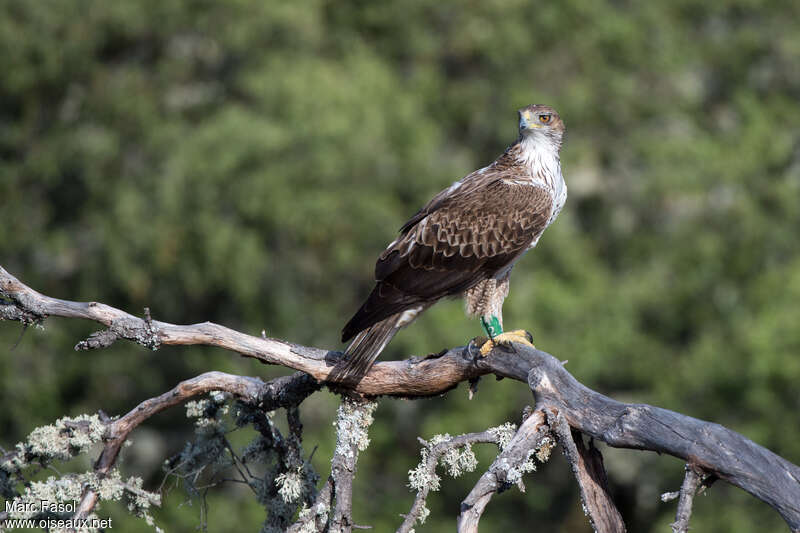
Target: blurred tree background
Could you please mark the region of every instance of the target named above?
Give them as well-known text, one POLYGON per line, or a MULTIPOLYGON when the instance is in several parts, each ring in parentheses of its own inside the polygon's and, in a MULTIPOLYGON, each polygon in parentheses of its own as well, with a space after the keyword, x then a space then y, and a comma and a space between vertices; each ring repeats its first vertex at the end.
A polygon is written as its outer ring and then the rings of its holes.
MULTIPOLYGON (((240 330, 335 349, 341 327, 371 289, 374 260, 405 219, 440 189, 495 158, 516 136, 516 109, 533 102, 555 105, 568 126, 562 164, 570 193, 565 209, 537 247, 516 267, 505 312, 507 325, 531 329, 538 346, 569 362, 568 368, 582 383, 620 400, 646 402, 728 426, 794 462, 800 462, 800 245, 800 2, 759 0, 649 2, 577 0, 543 3, 518 0, 373 2, 157 0, 1 0, 0 13, 0 264, 29 285, 50 296, 76 300, 98 300, 138 314, 148 305, 157 319, 179 323, 212 320, 240 330)), ((6 448, 60 416, 99 410, 117 414, 201 371, 215 369, 267 378, 287 372, 206 348, 165 348, 153 353, 125 342, 99 353, 73 352, 72 346, 97 326, 54 318, 26 333, 15 350, 20 324, 0 324, 0 435, 6 448)), ((355 481, 355 522, 393 531, 412 502, 406 472, 418 463, 418 436, 481 430, 518 417, 531 396, 523 384, 485 379, 472 402, 463 386, 440 398, 418 401, 383 400, 355 481)), ((528 524, 540 531, 589 532, 567 464, 557 455, 527 479, 527 495, 511 490, 495 498, 483 519, 486 532, 528 524)), ((603 447, 616 498, 632 532, 667 531, 676 503, 662 504, 657 496, 679 486, 684 468, 678 459, 603 447)), ((777 513, 740 490, 718 483, 697 501, 693 529, 706 532, 786 531, 777 513)), ((388 347, 384 359, 427 353, 464 343, 481 331, 455 301, 437 305, 388 347)), ((160 463, 192 436, 191 424, 177 408, 135 432, 122 469, 145 475, 150 489, 161 481, 160 463)), ((209 492, 209 531, 257 531, 264 510, 239 486, 223 486, 209 492)), ((336 397, 321 392, 302 405, 307 451, 319 445, 313 461, 324 477, 329 471, 336 397)), ((430 498, 431 517, 418 531, 452 531, 459 503, 494 454, 486 449, 476 473, 448 481, 430 498)), ((193 531, 200 522, 199 506, 174 489, 154 516, 166 531, 193 531)), ((125 532, 150 530, 111 505, 100 510, 125 532)))

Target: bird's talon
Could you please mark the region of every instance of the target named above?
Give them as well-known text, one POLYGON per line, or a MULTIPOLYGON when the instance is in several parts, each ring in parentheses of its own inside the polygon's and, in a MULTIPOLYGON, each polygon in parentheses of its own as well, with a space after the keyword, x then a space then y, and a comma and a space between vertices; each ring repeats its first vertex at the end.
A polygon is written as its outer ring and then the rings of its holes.
POLYGON ((470 344, 474 345, 475 346, 483 346, 489 339, 485 336, 480 335, 482 336, 477 336, 472 339, 471 338, 470 344))
POLYGON ((515 330, 507 333, 508 335, 513 336, 513 342, 519 342, 530 346, 535 347, 533 343, 533 335, 529 331, 525 330, 515 330))
POLYGON ((495 346, 495 342, 491 339, 486 339, 481 345, 479 352, 480 357, 486 357, 492 350, 495 346))
POLYGON ((524 330, 516 330, 500 334, 491 339, 486 341, 481 347, 480 352, 481 356, 485 357, 497 346, 510 353, 517 353, 512 343, 519 343, 534 347, 532 334, 524 330))
POLYGON ((481 347, 489 340, 484 336, 477 336, 470 340, 466 348, 469 355, 474 358, 484 355, 480 351, 481 347))

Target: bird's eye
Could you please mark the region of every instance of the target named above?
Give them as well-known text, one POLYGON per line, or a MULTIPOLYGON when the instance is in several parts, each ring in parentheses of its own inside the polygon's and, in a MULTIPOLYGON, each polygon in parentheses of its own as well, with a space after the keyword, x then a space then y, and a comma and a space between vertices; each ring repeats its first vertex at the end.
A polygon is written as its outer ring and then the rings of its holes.
POLYGON ((551 120, 551 115, 547 114, 544 114, 539 116, 539 119, 542 124, 548 124, 551 120))

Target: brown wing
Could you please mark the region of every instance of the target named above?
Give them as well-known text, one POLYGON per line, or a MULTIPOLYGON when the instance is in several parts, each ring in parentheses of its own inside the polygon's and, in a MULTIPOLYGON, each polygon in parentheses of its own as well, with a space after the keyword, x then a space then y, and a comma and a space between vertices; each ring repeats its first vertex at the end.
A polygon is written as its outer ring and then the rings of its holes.
POLYGON ((527 184, 522 185, 505 179, 506 173, 492 173, 486 176, 469 176, 458 189, 443 191, 403 226, 400 237, 382 253, 376 265, 375 275, 378 282, 368 299, 342 331, 344 342, 360 331, 398 312, 451 295, 459 294, 482 280, 511 265, 545 229, 552 209, 552 198, 546 189, 527 184))

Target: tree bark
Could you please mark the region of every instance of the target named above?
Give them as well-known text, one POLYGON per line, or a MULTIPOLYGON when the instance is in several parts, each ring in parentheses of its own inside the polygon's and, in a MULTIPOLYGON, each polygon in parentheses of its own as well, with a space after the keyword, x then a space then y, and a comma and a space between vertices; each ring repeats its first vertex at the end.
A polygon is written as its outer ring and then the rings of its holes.
POLYGON ((547 425, 544 413, 540 411, 536 411, 524 421, 512 439, 482 476, 461 504, 460 511, 457 521, 457 527, 458 533, 477 533, 480 519, 486 507, 495 493, 499 492, 509 485, 508 474, 509 467, 516 467, 529 459, 530 451, 539 449, 545 444, 545 439, 551 439, 551 428, 547 425))
MULTIPOLYGON (((747 491, 775 508, 794 531, 800 532, 800 468, 739 434, 722 426, 644 404, 627 404, 613 400, 582 385, 552 355, 517 343, 511 352, 501 347, 495 348, 488 357, 478 357, 470 347, 456 347, 436 356, 378 363, 348 392, 368 396, 385 395, 407 397, 421 397, 441 394, 466 381, 490 373, 528 383, 535 397, 537 410, 554 410, 564 418, 570 427, 611 446, 670 454, 747 491)), ((104 304, 72 302, 45 296, 28 287, 0 267, 0 302, 0 318, 29 324, 39 322, 50 316, 88 319, 105 325, 110 333, 94 343, 79 343, 76 349, 107 346, 113 339, 124 338, 155 350, 162 344, 217 346, 266 363, 281 365, 308 373, 318 384, 325 381, 342 356, 340 352, 306 347, 279 340, 252 336, 209 322, 185 326, 136 317, 104 304)), ((326 383, 337 389, 348 386, 326 383)))
POLYGON ((582 434, 570 428, 561 414, 553 410, 548 413, 548 419, 555 432, 567 458, 580 489, 581 497, 585 511, 595 532, 600 533, 625 533, 626 528, 619 512, 612 500, 609 492, 606 474, 600 452, 594 447, 588 448, 584 446, 582 434))

